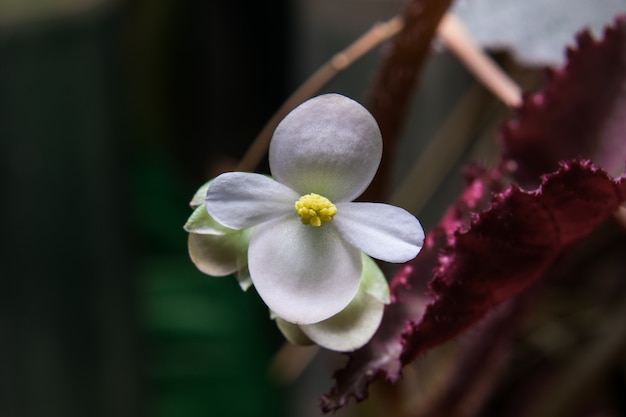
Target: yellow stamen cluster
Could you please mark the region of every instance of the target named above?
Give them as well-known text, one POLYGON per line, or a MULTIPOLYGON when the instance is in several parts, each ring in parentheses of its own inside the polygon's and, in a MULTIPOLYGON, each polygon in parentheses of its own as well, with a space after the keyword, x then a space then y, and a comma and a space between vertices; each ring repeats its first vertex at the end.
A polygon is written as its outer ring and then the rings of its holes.
POLYGON ((324 197, 314 193, 313 193, 302 196, 295 204, 296 211, 301 218, 301 222, 306 225, 311 225, 317 227, 321 226, 325 223, 331 221, 337 212, 337 208, 331 201, 324 197))

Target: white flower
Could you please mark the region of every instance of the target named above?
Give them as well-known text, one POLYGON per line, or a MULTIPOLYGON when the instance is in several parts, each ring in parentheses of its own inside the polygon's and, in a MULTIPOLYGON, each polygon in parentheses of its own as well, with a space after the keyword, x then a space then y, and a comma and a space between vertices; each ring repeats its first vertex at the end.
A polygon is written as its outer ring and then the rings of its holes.
POLYGON ((261 298, 278 317, 289 323, 306 326, 321 322, 336 315, 346 308, 356 296, 360 285, 363 265, 361 251, 377 259, 390 262, 405 262, 415 257, 423 245, 424 233, 417 219, 405 210, 385 204, 353 202, 368 186, 376 172, 382 155, 382 139, 376 122, 366 109, 351 99, 335 94, 327 94, 307 101, 288 114, 274 132, 269 151, 271 178, 259 174, 235 172, 223 174, 214 179, 207 192, 205 202, 208 213, 221 225, 237 230, 253 227, 248 250, 248 267, 252 281, 261 298))
MULTIPOLYGON (((349 351, 357 349, 369 341, 377 329, 383 317, 384 305, 389 303, 389 288, 383 273, 373 260, 362 252, 362 274, 358 291, 347 307, 335 315, 318 323, 306 325, 299 325, 288 322, 272 314, 280 330, 289 341, 296 344, 317 344, 331 350, 342 351, 349 351)), ((209 215, 203 202, 211 180, 198 189, 190 204, 194 210, 183 228, 189 233, 188 244, 190 257, 200 271, 211 276, 225 276, 234 274, 243 290, 247 290, 252 285, 247 266, 247 253, 252 229, 235 230, 227 228, 219 224, 209 215)))

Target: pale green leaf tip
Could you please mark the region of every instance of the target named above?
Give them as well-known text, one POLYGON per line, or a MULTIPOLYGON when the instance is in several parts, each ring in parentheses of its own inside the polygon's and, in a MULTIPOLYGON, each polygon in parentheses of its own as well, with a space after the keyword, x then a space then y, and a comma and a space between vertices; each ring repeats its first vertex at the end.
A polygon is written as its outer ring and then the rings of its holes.
POLYGON ((195 208, 204 204, 205 197, 208 189, 213 179, 211 179, 202 185, 196 192, 191 200, 189 204, 192 209, 196 209, 195 208))
POLYGON ((208 235, 224 235, 235 232, 237 231, 226 227, 217 222, 208 212, 203 204, 196 207, 183 227, 188 233, 192 233, 208 235))
POLYGON ((372 296, 384 304, 390 304, 390 292, 388 283, 385 276, 374 260, 363 252, 362 254, 363 269, 362 276, 362 285, 365 292, 372 296))
POLYGON ((238 258, 238 270, 235 274, 240 287, 244 292, 248 290, 253 284, 247 265, 247 261, 244 255, 243 260, 238 258))

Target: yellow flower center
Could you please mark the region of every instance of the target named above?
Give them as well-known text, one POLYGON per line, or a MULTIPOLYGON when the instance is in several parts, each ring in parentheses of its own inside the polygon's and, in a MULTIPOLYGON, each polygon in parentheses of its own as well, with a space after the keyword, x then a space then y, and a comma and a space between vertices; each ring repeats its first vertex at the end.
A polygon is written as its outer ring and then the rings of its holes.
POLYGON ((295 204, 295 210, 301 218, 301 222, 306 225, 311 225, 317 227, 321 226, 325 223, 331 221, 337 212, 337 208, 331 201, 324 197, 314 193, 313 193, 302 196, 295 204))

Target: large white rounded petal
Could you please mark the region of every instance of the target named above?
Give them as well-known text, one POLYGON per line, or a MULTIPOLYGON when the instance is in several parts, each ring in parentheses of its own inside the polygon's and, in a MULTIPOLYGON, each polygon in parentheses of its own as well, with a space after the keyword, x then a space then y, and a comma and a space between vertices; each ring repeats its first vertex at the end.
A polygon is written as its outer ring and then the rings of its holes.
POLYGON ((422 248, 424 239, 424 232, 418 220, 408 212, 398 207, 380 203, 338 203, 337 208, 337 213, 332 221, 333 225, 348 242, 374 258, 384 261, 398 263, 405 262, 414 258, 422 248))
POLYGON ((299 326, 303 333, 320 346, 337 351, 353 351, 365 345, 372 337, 378 328, 382 320, 384 309, 384 303, 367 293, 364 289, 360 288, 357 294, 348 307, 336 315, 319 323, 299 326))
POLYGON ((250 274, 254 285, 260 296, 268 306, 278 317, 295 324, 309 324, 318 322, 333 316, 347 306, 357 292, 361 275, 361 260, 360 251, 345 242, 331 226, 314 227, 301 224, 298 217, 289 215, 261 224, 255 228, 249 247, 248 256, 250 274))
POLYGON ((269 149, 269 161, 272 174, 275 179, 302 194, 317 193, 326 197, 333 201, 351 201, 360 195, 367 187, 376 173, 382 154, 382 137, 376 121, 368 111, 358 103, 346 97, 336 94, 326 94, 306 101, 287 115, 275 130, 269 149))
POLYGON ((295 214, 294 204, 301 197, 296 192, 272 179, 259 174, 236 172, 222 174, 214 179, 207 192, 205 199, 205 204, 208 212, 216 221, 225 226, 234 229, 242 229, 254 226, 265 221, 282 216, 291 212, 295 214))

